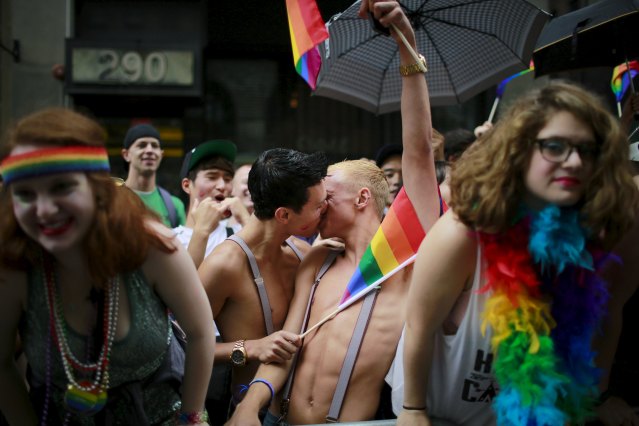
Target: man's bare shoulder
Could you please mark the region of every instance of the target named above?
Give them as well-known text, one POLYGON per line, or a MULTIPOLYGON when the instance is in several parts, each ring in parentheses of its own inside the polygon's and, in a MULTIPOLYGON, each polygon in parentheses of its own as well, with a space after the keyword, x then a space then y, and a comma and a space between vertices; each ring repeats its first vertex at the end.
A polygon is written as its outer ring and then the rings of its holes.
POLYGON ((242 275, 249 266, 247 262, 246 253, 234 242, 229 240, 225 240, 214 249, 204 260, 198 270, 204 285, 207 286, 211 281, 226 280, 234 280, 226 282, 231 283, 242 275))
POLYGON ((309 244, 305 241, 297 237, 293 236, 288 240, 293 244, 294 244, 297 249, 305 256, 308 254, 311 249, 311 245, 309 244))
POLYGON ((321 267, 332 252, 341 253, 342 250, 337 250, 323 246, 316 246, 311 248, 299 266, 297 274, 298 278, 303 276, 306 277, 310 275, 313 277, 312 282, 319 271, 321 267))

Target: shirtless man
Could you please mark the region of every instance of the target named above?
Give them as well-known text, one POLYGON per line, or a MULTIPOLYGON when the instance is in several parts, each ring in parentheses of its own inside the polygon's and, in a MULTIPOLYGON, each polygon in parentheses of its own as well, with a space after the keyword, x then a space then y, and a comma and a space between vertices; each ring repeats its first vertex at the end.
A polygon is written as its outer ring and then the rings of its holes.
MULTIPOLYGON (((329 205, 320 225, 321 236, 344 239, 346 248, 324 275, 314 295, 308 323, 311 327, 336 308, 349 280, 379 226, 388 190, 383 173, 369 162, 358 160, 331 165, 325 183, 329 205)), ((343 402, 338 418, 340 422, 366 421, 374 418, 385 376, 393 359, 405 319, 406 296, 412 270, 411 265, 389 279, 381 286, 343 402)), ((325 423, 348 346, 362 305, 360 300, 305 337, 297 364, 286 421, 291 424, 325 423)), ((404 185, 424 229, 428 230, 438 218, 440 209, 431 143, 432 131, 430 108, 425 78, 420 72, 403 78, 401 105, 404 148, 402 158, 404 185)), ((257 412, 271 401, 271 385, 276 393, 283 387, 292 363, 260 365, 256 378, 228 424, 245 426, 258 424, 257 412)), ((303 322, 311 286, 328 253, 327 247, 313 248, 298 271, 296 291, 284 328, 290 332, 299 332, 303 322)), ((362 2, 360 15, 365 17, 370 5, 375 15, 385 27, 393 23, 415 47, 414 33, 407 18, 396 1, 371 1, 362 2)), ((416 62, 394 33, 403 66, 416 62)), ((271 424, 279 411, 279 405, 275 401, 270 407, 264 424, 271 424)))
MULTIPOLYGON (((294 290, 296 272, 300 263, 298 255, 286 241, 292 235, 310 236, 315 232, 326 207, 326 192, 323 181, 326 173, 327 161, 323 154, 307 154, 287 149, 272 149, 261 154, 251 169, 248 185, 254 204, 254 213, 240 232, 236 234, 248 247, 255 257, 267 294, 274 333, 268 335, 262 305, 247 256, 238 243, 228 240, 217 246, 201 265, 199 272, 210 302, 223 342, 216 345, 215 363, 233 363, 232 392, 237 396, 239 385, 250 383, 260 362, 283 362, 290 359, 297 349, 301 341, 295 333, 280 331, 285 320, 294 290)), ((291 238, 290 242, 300 254, 306 253, 310 247, 300 239, 291 238)))

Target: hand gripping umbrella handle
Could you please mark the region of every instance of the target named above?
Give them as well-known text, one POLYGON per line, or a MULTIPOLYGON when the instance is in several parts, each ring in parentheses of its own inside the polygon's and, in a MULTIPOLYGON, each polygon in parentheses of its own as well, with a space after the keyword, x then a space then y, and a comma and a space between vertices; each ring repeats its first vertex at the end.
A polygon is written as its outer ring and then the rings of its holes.
POLYGON ((399 31, 395 24, 391 23, 391 27, 400 38, 405 47, 406 47, 415 61, 418 65, 421 71, 425 73, 427 70, 418 55, 405 37, 402 32, 399 31))

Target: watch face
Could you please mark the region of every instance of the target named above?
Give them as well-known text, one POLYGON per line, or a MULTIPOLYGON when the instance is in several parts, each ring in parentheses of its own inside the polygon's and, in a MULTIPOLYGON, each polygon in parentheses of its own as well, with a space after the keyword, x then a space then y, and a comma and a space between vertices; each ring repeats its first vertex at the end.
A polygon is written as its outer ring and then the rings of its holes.
POLYGON ((243 352, 238 349, 236 349, 232 351, 231 357, 231 361, 236 365, 244 365, 245 361, 245 357, 243 352))

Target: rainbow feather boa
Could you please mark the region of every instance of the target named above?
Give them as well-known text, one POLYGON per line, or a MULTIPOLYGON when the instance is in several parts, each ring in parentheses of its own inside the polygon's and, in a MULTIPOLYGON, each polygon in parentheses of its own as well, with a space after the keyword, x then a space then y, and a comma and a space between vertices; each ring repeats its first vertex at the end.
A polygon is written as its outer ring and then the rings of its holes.
POLYGON ((487 284, 481 290, 491 292, 483 314, 482 331, 489 325, 493 331, 492 347, 497 356, 494 366, 494 371, 500 390, 493 404, 499 425, 526 425, 530 426, 563 425, 569 422, 581 422, 592 413, 592 407, 596 397, 599 372, 594 365, 594 353, 591 348, 592 337, 604 313, 608 294, 605 282, 595 273, 609 256, 587 246, 587 231, 580 226, 580 216, 578 211, 550 206, 539 212, 526 214, 508 231, 499 235, 480 233, 485 263, 487 284))

